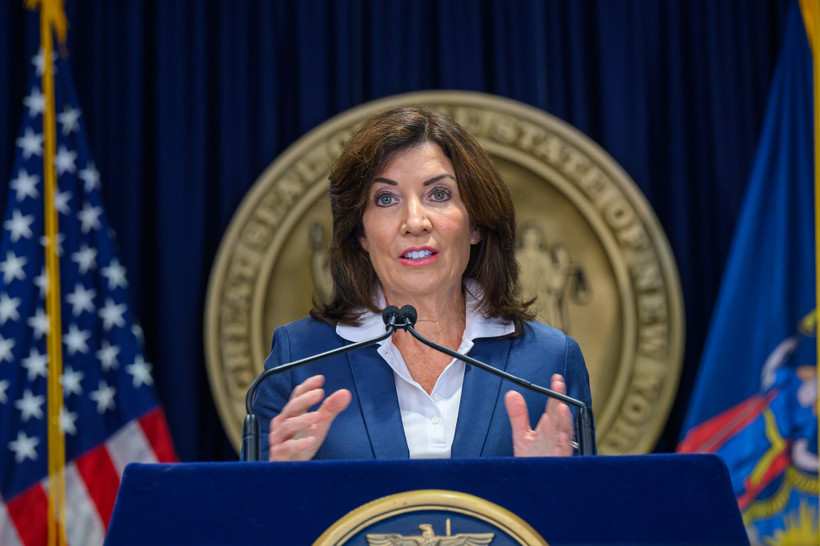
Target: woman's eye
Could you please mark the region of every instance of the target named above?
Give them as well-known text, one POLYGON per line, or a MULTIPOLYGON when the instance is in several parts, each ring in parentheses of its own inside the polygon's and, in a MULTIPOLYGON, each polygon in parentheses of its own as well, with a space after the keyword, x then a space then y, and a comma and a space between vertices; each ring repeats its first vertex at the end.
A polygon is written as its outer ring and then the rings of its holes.
POLYGON ((431 193, 431 198, 435 201, 443 201, 447 200, 450 196, 449 190, 443 189, 434 189, 431 193))
POLYGON ((375 197, 376 205, 381 206, 388 206, 392 204, 394 199, 392 195, 388 194, 380 194, 375 197))

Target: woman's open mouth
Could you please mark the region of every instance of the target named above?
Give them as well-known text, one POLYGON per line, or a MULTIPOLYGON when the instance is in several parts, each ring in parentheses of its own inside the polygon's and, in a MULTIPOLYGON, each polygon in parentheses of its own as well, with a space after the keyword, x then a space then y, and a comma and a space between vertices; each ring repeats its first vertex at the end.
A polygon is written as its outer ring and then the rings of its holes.
POLYGON ((439 253, 429 248, 422 248, 420 249, 409 249, 400 256, 399 261, 405 265, 426 265, 435 261, 439 253))

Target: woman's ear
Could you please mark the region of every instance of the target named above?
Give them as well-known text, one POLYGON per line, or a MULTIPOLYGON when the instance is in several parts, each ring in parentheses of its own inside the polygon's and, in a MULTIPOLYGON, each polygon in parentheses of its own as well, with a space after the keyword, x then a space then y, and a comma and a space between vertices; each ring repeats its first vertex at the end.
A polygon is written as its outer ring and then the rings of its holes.
POLYGON ((368 242, 363 230, 362 230, 359 236, 359 239, 360 245, 365 252, 369 254, 368 242))
POLYGON ((472 229, 470 240, 470 245, 474 245, 478 243, 482 240, 482 236, 481 229, 475 224, 473 224, 472 229))

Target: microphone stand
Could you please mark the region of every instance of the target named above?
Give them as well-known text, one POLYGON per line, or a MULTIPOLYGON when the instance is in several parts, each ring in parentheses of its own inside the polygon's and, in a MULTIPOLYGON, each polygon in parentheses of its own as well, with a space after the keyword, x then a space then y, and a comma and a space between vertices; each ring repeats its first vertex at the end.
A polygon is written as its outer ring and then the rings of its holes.
POLYGON ((259 461, 259 443, 260 427, 257 416, 253 412, 253 405, 255 401, 256 392, 260 384, 269 377, 306 364, 357 349, 372 346, 389 337, 400 326, 396 323, 399 315, 399 309, 394 306, 388 306, 383 312, 383 318, 386 324, 386 332, 380 336, 341 347, 272 368, 267 369, 257 376, 250 386, 246 395, 246 416, 243 423, 242 449, 240 460, 247 461, 259 461))
POLYGON ((422 343, 445 354, 463 361, 502 378, 522 387, 579 408, 578 428, 579 432, 578 437, 579 451, 580 455, 597 455, 594 424, 591 408, 579 400, 535 384, 484 363, 469 356, 459 353, 425 338, 415 330, 413 326, 416 320, 417 312, 412 306, 406 305, 400 311, 399 319, 403 321, 395 327, 405 330, 422 343))

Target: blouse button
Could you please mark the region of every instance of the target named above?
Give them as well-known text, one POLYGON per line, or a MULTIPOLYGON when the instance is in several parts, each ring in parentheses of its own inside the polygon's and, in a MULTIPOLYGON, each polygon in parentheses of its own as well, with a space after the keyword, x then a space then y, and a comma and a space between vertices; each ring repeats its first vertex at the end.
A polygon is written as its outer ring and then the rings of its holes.
POLYGON ((435 425, 439 423, 440 421, 440 420, 439 416, 434 416, 432 419, 432 423, 435 425))

